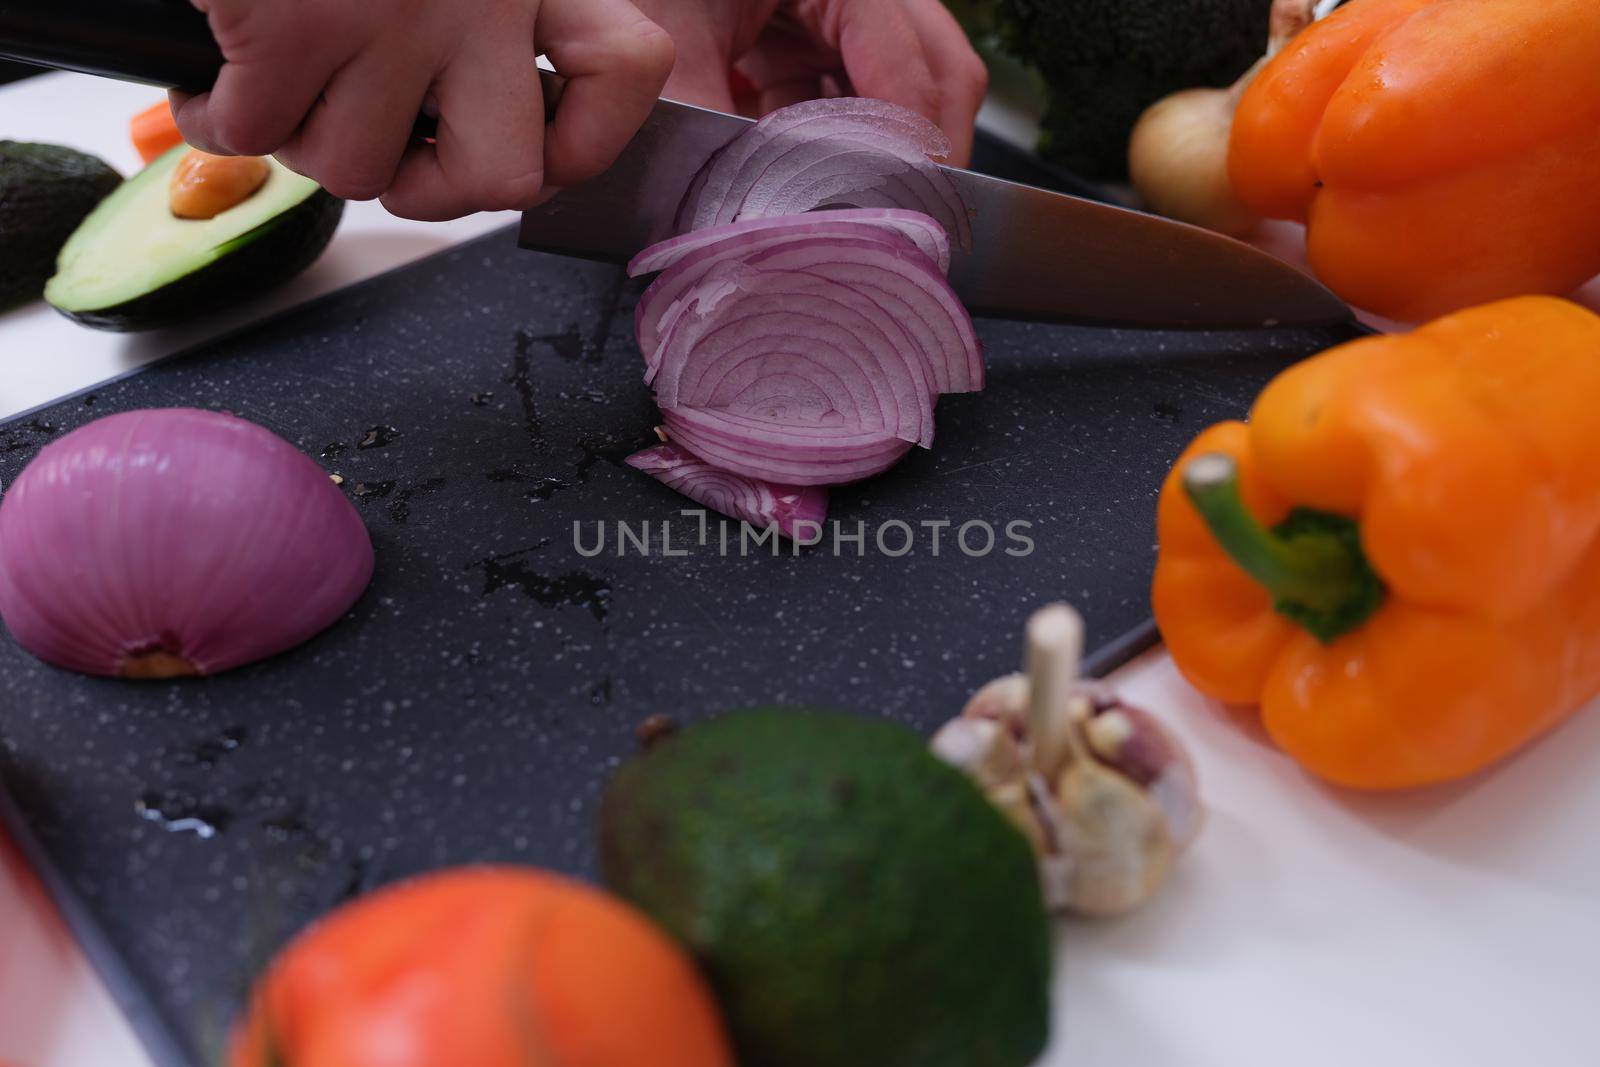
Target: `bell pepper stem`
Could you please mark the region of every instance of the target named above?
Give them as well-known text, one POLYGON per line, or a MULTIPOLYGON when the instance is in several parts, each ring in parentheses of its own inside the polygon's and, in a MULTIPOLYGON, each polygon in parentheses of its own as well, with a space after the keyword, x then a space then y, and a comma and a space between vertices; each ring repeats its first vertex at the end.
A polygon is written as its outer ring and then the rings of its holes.
POLYGON ((1220 546, 1238 566, 1269 591, 1276 611, 1305 628, 1321 641, 1329 642, 1361 625, 1379 608, 1385 596, 1383 584, 1363 554, 1356 522, 1348 517, 1303 508, 1294 510, 1285 522, 1270 530, 1250 513, 1242 500, 1237 462, 1229 455, 1214 452, 1191 459, 1182 473, 1185 491, 1220 546))

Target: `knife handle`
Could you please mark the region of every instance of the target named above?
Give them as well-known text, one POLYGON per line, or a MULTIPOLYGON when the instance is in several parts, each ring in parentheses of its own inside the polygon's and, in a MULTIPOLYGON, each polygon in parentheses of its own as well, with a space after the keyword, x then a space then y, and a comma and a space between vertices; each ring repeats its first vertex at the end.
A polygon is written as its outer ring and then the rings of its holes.
MULTIPOLYGON (((40 65, 192 92, 203 92, 213 85, 225 60, 210 31, 206 17, 187 0, 0 0, 0 56, 40 65)), ((564 84, 558 76, 541 70, 547 116, 553 111, 564 84)), ((437 133, 437 119, 420 113, 412 130, 415 140, 432 139, 437 133)))

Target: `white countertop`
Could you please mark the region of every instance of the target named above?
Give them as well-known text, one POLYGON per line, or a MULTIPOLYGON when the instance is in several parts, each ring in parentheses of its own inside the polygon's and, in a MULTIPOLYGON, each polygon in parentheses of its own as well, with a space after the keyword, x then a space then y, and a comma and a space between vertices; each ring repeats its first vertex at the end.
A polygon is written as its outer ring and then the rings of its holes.
MULTIPOLYGON (((1162 716, 1192 747, 1209 811, 1208 825, 1162 895, 1141 913, 1117 922, 1063 922, 1058 929, 1056 1042, 1040 1067, 1271 1067, 1588 1065, 1600 1047, 1600 1013, 1592 1005, 1600 925, 1600 710, 1593 706, 1516 758, 1469 783, 1407 795, 1363 796, 1333 791, 1306 777, 1251 730, 1249 717, 1200 698, 1178 678, 1168 656, 1154 651, 1113 678, 1127 698, 1162 716)), ((272 310, 363 278, 500 225, 508 218, 482 217, 434 227, 391 220, 374 205, 353 205, 329 254, 289 289, 254 308, 182 330, 129 338, 83 330, 38 305, 0 316, 0 417, 39 406, 272 310)), ((148 1062, 15 851, 0 839, 0 1058, 21 1067, 147 1067, 148 1062)), ((94 151, 128 171, 137 163, 125 137, 126 118, 156 97, 153 91, 64 74, 0 88, 0 136, 57 141, 94 151)))

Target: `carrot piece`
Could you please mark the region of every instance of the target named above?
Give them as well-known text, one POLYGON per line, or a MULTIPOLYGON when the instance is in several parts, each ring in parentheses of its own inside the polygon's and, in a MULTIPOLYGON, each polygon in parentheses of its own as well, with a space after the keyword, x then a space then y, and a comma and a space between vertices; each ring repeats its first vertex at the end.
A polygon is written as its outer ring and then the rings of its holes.
POLYGON ((149 163, 183 141, 171 112, 168 102, 163 100, 134 116, 130 123, 130 137, 143 161, 149 163))

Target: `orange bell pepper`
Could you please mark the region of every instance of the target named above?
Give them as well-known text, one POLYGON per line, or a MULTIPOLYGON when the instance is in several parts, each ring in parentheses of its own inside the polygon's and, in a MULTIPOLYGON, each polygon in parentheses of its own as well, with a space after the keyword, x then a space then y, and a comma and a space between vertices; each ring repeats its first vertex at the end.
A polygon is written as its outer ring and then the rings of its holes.
POLYGON ((1600 272, 1600 214, 1593 202, 1600 181, 1600 13, 1593 0, 1354 0, 1297 35, 1250 84, 1238 104, 1230 143, 1229 176, 1239 200, 1260 215, 1306 222, 1309 260, 1320 279, 1353 305, 1412 322, 1500 298, 1536 293, 1567 294, 1600 272))
POLYGON ((1381 790, 1459 779, 1502 758, 1560 721, 1600 688, 1600 316, 1555 297, 1524 297, 1461 312, 1405 335, 1371 337, 1332 349, 1281 374, 1259 396, 1248 423, 1224 422, 1202 433, 1177 462, 1160 497, 1153 611, 1178 668, 1198 689, 1224 702, 1257 705, 1274 743, 1311 771, 1341 785, 1381 790))
POLYGON ((732 1067, 732 1057, 714 1001, 693 965, 674 943, 632 908, 594 889, 532 869, 483 866, 430 875, 368 895, 307 930, 276 960, 253 995, 250 1012, 234 1036, 230 1067, 636 1067, 732 1067))

